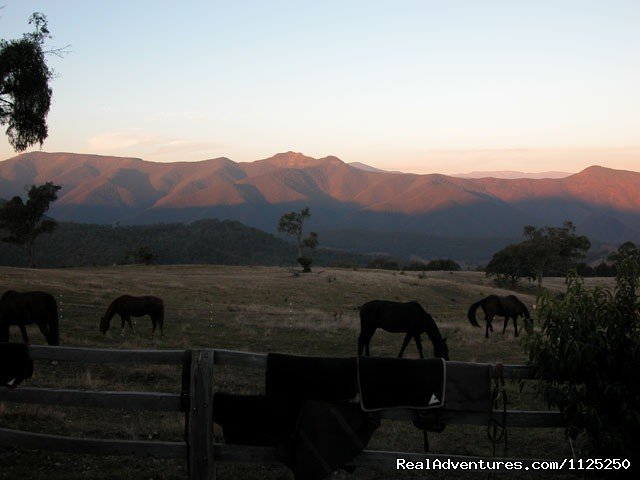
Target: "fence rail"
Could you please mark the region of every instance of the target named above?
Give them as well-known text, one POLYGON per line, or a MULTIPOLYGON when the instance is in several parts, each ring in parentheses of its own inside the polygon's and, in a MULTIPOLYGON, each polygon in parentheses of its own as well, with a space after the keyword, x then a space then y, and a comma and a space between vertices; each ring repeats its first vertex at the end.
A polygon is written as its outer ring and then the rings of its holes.
MULTIPOLYGON (((274 448, 233 445, 214 443, 213 434, 212 407, 214 366, 233 366, 266 369, 267 355, 229 350, 122 350, 69 347, 31 346, 32 359, 103 364, 129 364, 134 363, 166 365, 183 365, 183 376, 188 373, 188 395, 157 392, 97 391, 25 387, 12 391, 0 388, 0 401, 68 406, 175 412, 185 412, 185 442, 137 441, 113 439, 80 438, 0 428, 0 445, 27 448, 102 455, 150 455, 160 458, 182 458, 187 461, 191 480, 214 479, 214 462, 226 462, 281 463, 274 448)), ((351 465, 386 469, 395 468, 395 459, 400 457, 410 461, 423 461, 427 459, 456 459, 461 461, 500 460, 491 458, 404 452, 372 451, 366 450, 352 461, 351 465)), ((505 416, 507 427, 563 427, 563 416, 559 412, 507 410, 505 416)), ((440 413, 438 419, 448 424, 487 425, 491 413, 460 410, 448 410, 440 413)), ((532 379, 532 369, 522 365, 503 365, 504 378, 517 379, 532 379)), ((417 418, 416 412, 409 409, 390 409, 381 411, 382 418, 397 420, 412 420, 417 418)), ((502 418, 503 411, 494 411, 492 415, 502 418)), ((527 461, 534 459, 516 459, 527 461)))

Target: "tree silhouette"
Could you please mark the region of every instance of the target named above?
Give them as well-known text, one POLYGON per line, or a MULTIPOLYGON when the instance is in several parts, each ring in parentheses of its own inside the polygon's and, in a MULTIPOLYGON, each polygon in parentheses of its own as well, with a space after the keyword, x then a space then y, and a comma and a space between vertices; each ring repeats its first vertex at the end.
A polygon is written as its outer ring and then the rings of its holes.
POLYGON ((303 272, 311 272, 312 257, 308 256, 303 255, 303 247, 313 251, 318 243, 318 234, 315 232, 310 232, 309 236, 305 239, 302 238, 303 232, 304 222, 311 216, 309 207, 306 207, 299 212, 290 212, 283 215, 279 220, 278 227, 278 231, 294 236, 296 240, 297 250, 298 255, 297 260, 303 268, 303 272))
POLYGON ((43 233, 51 233, 58 225, 53 219, 43 218, 45 212, 49 209, 50 203, 57 199, 57 193, 62 187, 49 182, 45 184, 38 186, 33 185, 28 192, 28 199, 25 204, 20 196, 15 196, 0 207, 0 228, 8 231, 8 235, 2 238, 4 242, 27 246, 28 256, 28 266, 32 269, 35 265, 34 246, 36 238, 43 233))
POLYGON ((6 132, 9 142, 16 151, 20 152, 37 143, 41 145, 48 135, 46 118, 50 108, 52 92, 49 82, 53 75, 46 63, 45 53, 55 53, 60 54, 61 50, 44 51, 45 39, 50 38, 46 17, 40 13, 33 13, 28 22, 34 25, 34 31, 23 35, 22 39, 12 40, 0 40, 0 125, 7 125, 6 132))

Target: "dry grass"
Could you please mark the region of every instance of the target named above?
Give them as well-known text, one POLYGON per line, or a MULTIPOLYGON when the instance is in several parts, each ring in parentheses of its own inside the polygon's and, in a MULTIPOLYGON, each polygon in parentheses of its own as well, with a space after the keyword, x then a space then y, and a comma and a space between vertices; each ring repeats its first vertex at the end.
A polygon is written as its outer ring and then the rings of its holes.
MULTIPOLYGON (((187 266, 132 266, 39 270, 0 267, 0 289, 43 290, 55 295, 61 307, 61 344, 69 346, 90 346, 112 348, 181 348, 216 347, 260 352, 277 351, 301 354, 347 356, 355 354, 359 326, 358 305, 375 298, 402 301, 417 300, 433 315, 448 340, 452 360, 521 363, 526 359, 510 325, 506 336, 496 333, 487 339, 465 319, 469 304, 491 293, 513 293, 493 286, 480 272, 428 272, 425 278, 416 272, 329 269, 295 277, 289 269, 266 267, 187 266), (104 336, 98 332, 99 318, 114 297, 124 294, 161 296, 166 302, 165 336, 152 338, 149 317, 136 319, 136 336, 128 330, 121 337, 119 321, 113 320, 111 330, 104 336)), ((107 410, 16 405, 0 403, 0 419, 3 426, 52 433, 110 438, 180 440, 183 434, 182 414, 135 413, 119 409, 107 410)), ((185 467, 182 462, 137 458, 107 458, 5 449, 0 457, 0 478, 185 478, 185 467)), ((30 386, 103 390, 162 391, 178 393, 180 389, 180 368, 161 366, 104 366, 39 362, 30 386)), ((431 435, 433 452, 488 455, 489 447, 483 427, 450 426, 443 434, 431 435)), ((569 453, 560 431, 527 432, 511 429, 512 455, 565 457, 569 453)), ((372 439, 371 448, 420 451, 421 434, 408 423, 386 422, 372 439)), ((216 369, 215 388, 240 393, 261 393, 264 384, 263 373, 251 369, 226 367, 216 369)), ((219 467, 219 478, 292 478, 285 468, 227 465, 219 467)), ((377 332, 370 346, 374 354, 396 356, 402 339, 396 334, 377 332)), ((542 408, 529 385, 522 391, 511 385, 513 408, 542 408)), ((387 478, 389 472, 359 470, 353 478, 387 478)), ((557 292, 565 288, 562 279, 546 279, 544 283, 557 292)), ((516 293, 528 306, 534 304, 535 296, 529 291, 516 293)), ((28 329, 33 344, 45 342, 37 328, 28 329)), ((413 345, 409 345, 408 357, 418 356, 413 345)), ((12 340, 19 341, 18 331, 12 329, 12 340)), ((589 279, 588 283, 604 281, 589 279)))

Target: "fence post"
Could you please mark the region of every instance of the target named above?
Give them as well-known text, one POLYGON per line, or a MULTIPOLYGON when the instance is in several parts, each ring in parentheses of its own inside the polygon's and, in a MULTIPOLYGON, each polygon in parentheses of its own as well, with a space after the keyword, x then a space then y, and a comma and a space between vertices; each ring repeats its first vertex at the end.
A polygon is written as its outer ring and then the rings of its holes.
POLYGON ((213 451, 213 417, 212 413, 214 349, 193 351, 191 366, 190 401, 188 420, 189 474, 190 480, 215 480, 215 469, 213 451))

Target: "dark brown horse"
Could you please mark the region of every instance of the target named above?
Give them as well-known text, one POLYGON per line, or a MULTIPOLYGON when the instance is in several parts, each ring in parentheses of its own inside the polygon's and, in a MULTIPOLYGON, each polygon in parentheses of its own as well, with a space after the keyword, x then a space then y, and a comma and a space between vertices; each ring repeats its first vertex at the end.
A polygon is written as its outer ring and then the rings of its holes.
POLYGON ((154 296, 138 296, 122 295, 114 300, 107 309, 103 317, 101 317, 100 330, 103 334, 109 330, 111 318, 117 314, 121 316, 121 334, 124 335, 125 322, 127 322, 132 332, 136 333, 131 321, 131 317, 140 317, 146 315, 151 316, 152 326, 152 335, 154 334, 157 326, 160 326, 161 337, 163 333, 164 309, 164 303, 162 299, 154 296))
POLYGON ((505 332, 510 318, 514 319, 513 320, 516 338, 518 334, 517 319, 521 314, 525 319, 530 320, 529 312, 527 308, 518 298, 513 295, 504 296, 490 295, 485 298, 471 305, 468 311, 468 319, 473 326, 480 327, 475 317, 475 313, 478 307, 481 307, 485 315, 486 326, 485 329, 485 337, 489 338, 489 330, 493 331, 492 323, 494 316, 500 316, 504 317, 503 335, 505 332))
POLYGON ((420 336, 423 331, 429 336, 434 348, 434 356, 449 360, 449 354, 448 347, 433 318, 423 308, 418 302, 401 303, 391 301, 375 300, 366 303, 360 307, 361 330, 358 340, 358 355, 362 355, 363 351, 370 356, 369 346, 371 339, 377 328, 381 328, 389 332, 406 334, 398 357, 402 357, 403 353, 411 339, 414 338, 420 357, 424 358, 420 336))
POLYGON ((9 328, 13 324, 19 327, 25 344, 30 342, 27 334, 26 325, 36 323, 49 345, 59 345, 59 320, 57 303, 54 297, 46 292, 34 291, 22 293, 10 290, 4 293, 0 300, 0 342, 8 342, 9 328))

